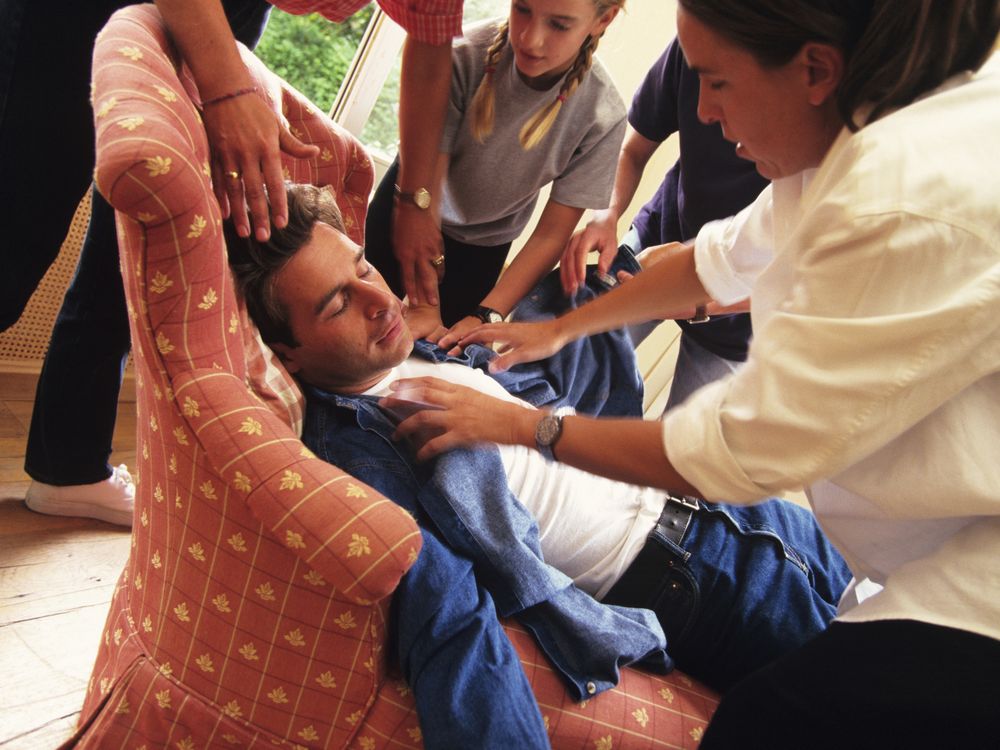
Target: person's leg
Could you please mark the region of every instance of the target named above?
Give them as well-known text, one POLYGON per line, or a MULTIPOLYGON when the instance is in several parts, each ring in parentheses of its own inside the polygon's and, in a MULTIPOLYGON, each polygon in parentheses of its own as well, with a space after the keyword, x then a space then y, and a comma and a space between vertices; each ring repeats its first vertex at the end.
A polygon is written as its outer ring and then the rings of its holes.
POLYGON ((3 272, 0 276, 0 331, 16 323, 41 278, 57 255, 73 214, 90 181, 93 167, 94 141, 89 94, 91 58, 94 37, 114 10, 128 3, 123 0, 47 3, 30 0, 7 0, 0 4, 0 171, 0 223, 4 227, 3 272))
POLYGON ((864 623, 833 623, 828 630, 800 648, 745 679, 726 693, 701 742, 702 750, 766 748, 770 750, 901 748, 916 750, 935 748, 996 748, 1000 734, 1000 713, 997 709, 996 676, 1000 666, 1000 641, 971 633, 915 621, 899 620, 864 623))
POLYGON ((548 748, 545 725, 515 649, 501 627, 490 595, 477 583, 470 562, 448 549, 435 533, 422 528, 423 547, 417 560, 401 581, 393 597, 394 642, 405 678, 413 690, 425 748, 479 748, 501 750, 512 748, 548 748))
POLYGON ((95 192, 93 196, 91 219, 76 271, 57 318, 37 389, 25 459, 25 470, 36 481, 59 486, 88 484, 107 479, 112 473, 107 461, 111 451, 120 380, 130 346, 128 319, 117 253, 94 237, 114 236, 114 210, 95 192))
POLYGON ((681 336, 679 352, 668 399, 665 408, 665 413, 680 404, 701 387, 734 372, 743 363, 724 358, 710 351, 696 342, 689 333, 685 332, 681 336))
MULTIPOLYGON (((56 321, 37 388, 25 458, 25 470, 34 480, 25 499, 32 510, 49 514, 86 516, 124 525, 130 525, 134 488, 124 467, 112 468, 109 464, 122 373, 130 348, 128 320, 118 258, 114 210, 92 187, 91 215, 76 271, 56 321)), ((251 47, 259 40, 271 7, 263 0, 252 2, 228 0, 224 5, 236 38, 251 47)), ((83 92, 90 87, 81 83, 83 92)), ((88 105, 86 119, 91 120, 88 105)))
POLYGON ((668 652, 681 669, 721 691, 824 630, 835 615, 839 597, 851 577, 845 562, 824 537, 810 512, 790 503, 775 500, 750 507, 702 504, 692 515, 685 534, 678 545, 656 532, 604 601, 618 604, 648 607, 656 612, 667 636, 668 652))
POLYGON ((446 326, 452 326, 464 317, 472 314, 495 285, 503 269, 511 243, 494 246, 476 246, 460 242, 444 235, 444 245, 446 258, 444 278, 439 288, 440 293, 442 320, 446 326))

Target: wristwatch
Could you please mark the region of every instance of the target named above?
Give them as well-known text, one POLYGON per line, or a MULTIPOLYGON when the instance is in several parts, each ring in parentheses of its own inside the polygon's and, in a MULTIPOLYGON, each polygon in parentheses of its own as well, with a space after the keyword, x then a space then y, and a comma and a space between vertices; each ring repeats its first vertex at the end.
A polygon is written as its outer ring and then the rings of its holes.
POLYGON ((543 416, 536 425, 535 436, 536 448, 543 457, 550 462, 556 460, 553 451, 555 445, 562 433, 564 417, 574 415, 576 411, 571 407, 560 407, 543 416))
POLYGON ((503 321, 504 317, 501 313, 494 309, 483 305, 479 305, 472 314, 484 323, 499 323, 503 321))
POLYGON ((394 191, 397 198, 403 201, 411 203, 420 209, 425 210, 429 208, 431 203, 431 194, 426 188, 422 187, 418 188, 413 192, 403 192, 398 184, 394 186, 394 191))

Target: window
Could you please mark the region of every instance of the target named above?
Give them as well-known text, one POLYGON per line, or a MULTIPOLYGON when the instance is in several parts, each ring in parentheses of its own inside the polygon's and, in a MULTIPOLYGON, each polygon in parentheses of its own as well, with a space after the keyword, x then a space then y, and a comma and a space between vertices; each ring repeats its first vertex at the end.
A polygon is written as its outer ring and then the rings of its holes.
POLYGON ((374 14, 372 4, 341 24, 334 24, 317 14, 297 16, 273 9, 267 27, 256 49, 256 54, 269 68, 321 108, 330 111, 374 14))
MULTIPOLYGON (((274 9, 256 52, 268 67, 319 106, 329 111, 334 119, 361 139, 384 168, 396 155, 398 144, 398 113, 401 49, 406 34, 372 3, 342 24, 331 23, 318 14, 296 16, 274 9)), ((463 14, 466 23, 502 16, 509 12, 509 0, 466 0, 463 14)))
MULTIPOLYGON (((370 113, 365 117, 360 139, 372 150, 389 161, 395 157, 398 145, 398 111, 401 55, 399 51, 403 35, 399 32, 396 50, 392 56, 392 62, 378 96, 373 103, 370 113)), ((510 5, 509 0, 466 0, 463 13, 463 20, 466 24, 485 19, 503 16, 509 13, 510 5)), ((388 25, 395 25, 388 21, 388 25)))

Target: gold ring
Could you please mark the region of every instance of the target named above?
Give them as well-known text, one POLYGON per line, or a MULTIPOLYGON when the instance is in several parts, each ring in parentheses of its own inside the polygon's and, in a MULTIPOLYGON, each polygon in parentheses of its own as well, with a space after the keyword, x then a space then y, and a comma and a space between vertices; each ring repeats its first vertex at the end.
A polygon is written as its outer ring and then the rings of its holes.
POLYGON ((445 260, 445 255, 442 254, 429 262, 435 267, 439 267, 444 264, 445 260))
POLYGON ((240 172, 236 171, 228 171, 230 172, 226 172, 226 176, 227 176, 232 179, 236 180, 240 178, 240 172))

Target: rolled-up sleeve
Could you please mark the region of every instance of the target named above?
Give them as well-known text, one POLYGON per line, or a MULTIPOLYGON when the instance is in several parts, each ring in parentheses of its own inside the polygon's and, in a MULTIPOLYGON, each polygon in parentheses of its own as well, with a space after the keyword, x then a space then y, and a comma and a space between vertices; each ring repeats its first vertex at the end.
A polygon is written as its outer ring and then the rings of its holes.
POLYGON ((759 285, 782 289, 762 327, 756 328, 748 362, 730 378, 703 388, 664 419, 663 448, 677 470, 709 499, 748 502, 835 475, 887 445, 979 379, 1000 371, 1000 261, 995 244, 961 226, 904 212, 868 213, 855 211, 846 203, 820 209, 797 229, 792 242, 808 248, 797 252, 793 247, 760 277, 759 285), (935 273, 914 273, 913 268, 936 268, 935 273))

